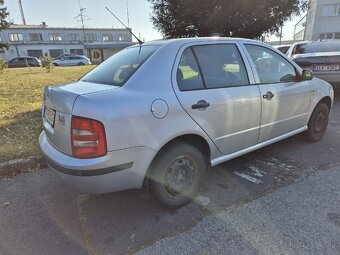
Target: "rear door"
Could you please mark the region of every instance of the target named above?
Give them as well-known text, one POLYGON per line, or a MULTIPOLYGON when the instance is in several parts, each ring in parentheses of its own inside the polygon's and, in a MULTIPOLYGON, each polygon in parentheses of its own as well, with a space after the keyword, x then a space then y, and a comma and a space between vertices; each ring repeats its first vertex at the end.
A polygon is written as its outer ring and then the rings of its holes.
POLYGON ((304 127, 307 125, 309 113, 310 95, 310 81, 298 81, 298 74, 294 65, 282 56, 271 49, 267 47, 253 44, 244 44, 257 75, 256 79, 260 89, 262 104, 261 127, 259 139, 259 143, 269 140, 304 127))
POLYGON ((261 108, 260 92, 258 86, 255 84, 253 76, 247 76, 251 72, 249 64, 243 61, 242 53, 236 43, 212 44, 188 44, 180 50, 175 66, 173 76, 173 81, 174 89, 181 104, 184 109, 191 117, 210 137, 222 153, 229 154, 243 149, 256 144, 258 140, 261 108))

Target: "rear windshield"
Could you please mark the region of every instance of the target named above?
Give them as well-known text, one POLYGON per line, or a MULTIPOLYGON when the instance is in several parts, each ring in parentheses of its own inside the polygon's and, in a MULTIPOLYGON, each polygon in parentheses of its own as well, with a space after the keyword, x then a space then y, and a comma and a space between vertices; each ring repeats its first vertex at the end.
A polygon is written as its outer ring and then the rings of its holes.
POLYGON ((159 46, 153 45, 148 46, 134 47, 125 49, 117 53, 104 62, 81 78, 80 81, 119 86, 123 86, 124 84, 143 63, 154 53, 159 46))
POLYGON ((295 49, 293 53, 294 54, 316 53, 321 52, 333 52, 340 51, 340 43, 332 42, 325 42, 321 43, 308 43, 298 44, 295 49))

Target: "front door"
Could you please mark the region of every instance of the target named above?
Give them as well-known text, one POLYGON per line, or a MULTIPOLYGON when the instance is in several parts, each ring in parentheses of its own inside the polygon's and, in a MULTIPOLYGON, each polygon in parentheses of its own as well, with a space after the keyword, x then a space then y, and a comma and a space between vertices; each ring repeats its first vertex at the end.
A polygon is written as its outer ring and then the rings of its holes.
POLYGON ((250 71, 250 66, 244 64, 239 50, 236 44, 232 43, 226 43, 224 44, 192 45, 183 50, 177 63, 176 70, 176 77, 173 82, 177 96, 183 108, 192 118, 210 137, 222 153, 229 154, 243 149, 256 144, 258 140, 261 108, 260 92, 258 86, 254 84, 254 80, 248 77, 248 71, 250 71))
POLYGON ((257 45, 247 44, 245 46, 257 72, 257 77, 261 94, 262 106, 261 127, 259 139, 259 143, 263 142, 306 126, 308 121, 310 98, 310 86, 309 81, 298 81, 296 70, 294 66, 287 60, 269 48, 257 45))

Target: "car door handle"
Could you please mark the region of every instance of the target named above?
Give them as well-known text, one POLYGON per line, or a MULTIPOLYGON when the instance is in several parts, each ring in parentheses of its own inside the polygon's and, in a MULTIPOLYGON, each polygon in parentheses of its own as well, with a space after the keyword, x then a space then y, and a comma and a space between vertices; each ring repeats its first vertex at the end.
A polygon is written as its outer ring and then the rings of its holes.
POLYGON ((210 106, 210 104, 204 100, 201 100, 196 103, 197 104, 192 105, 192 109, 199 109, 206 108, 210 106))
POLYGON ((270 91, 267 92, 267 93, 263 95, 263 98, 269 100, 271 100, 274 96, 274 94, 270 91))

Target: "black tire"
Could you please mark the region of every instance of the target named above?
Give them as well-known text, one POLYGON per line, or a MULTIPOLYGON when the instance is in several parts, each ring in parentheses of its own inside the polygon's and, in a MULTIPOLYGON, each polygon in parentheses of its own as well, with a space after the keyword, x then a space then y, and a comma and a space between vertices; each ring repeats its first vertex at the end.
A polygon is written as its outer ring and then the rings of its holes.
POLYGON ((327 104, 323 103, 319 103, 315 108, 312 114, 308 123, 308 129, 304 134, 305 139, 310 142, 315 142, 320 141, 323 137, 327 129, 329 118, 330 109, 328 108, 327 104))
POLYGON ((86 65, 82 62, 80 62, 76 65, 81 66, 86 65))
POLYGON ((158 202, 164 206, 172 209, 180 207, 188 203, 194 197, 198 190, 200 184, 204 177, 207 167, 207 165, 203 155, 196 147, 185 143, 178 142, 174 142, 162 150, 156 158, 151 167, 149 176, 151 185, 150 187, 158 202))
POLYGON ((52 64, 55 66, 60 66, 58 64, 54 63, 52 64))

